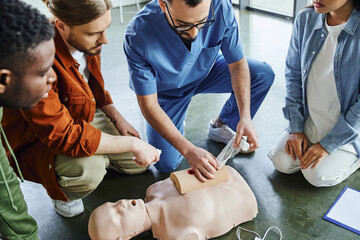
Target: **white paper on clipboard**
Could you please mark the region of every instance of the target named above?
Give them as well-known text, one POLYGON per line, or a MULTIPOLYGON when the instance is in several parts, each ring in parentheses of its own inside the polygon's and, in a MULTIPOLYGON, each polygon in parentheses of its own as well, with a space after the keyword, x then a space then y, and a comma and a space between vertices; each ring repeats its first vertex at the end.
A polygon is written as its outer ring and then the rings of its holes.
POLYGON ((354 189, 347 187, 345 187, 334 203, 328 211, 323 218, 342 227, 343 227, 360 235, 360 192, 354 189))

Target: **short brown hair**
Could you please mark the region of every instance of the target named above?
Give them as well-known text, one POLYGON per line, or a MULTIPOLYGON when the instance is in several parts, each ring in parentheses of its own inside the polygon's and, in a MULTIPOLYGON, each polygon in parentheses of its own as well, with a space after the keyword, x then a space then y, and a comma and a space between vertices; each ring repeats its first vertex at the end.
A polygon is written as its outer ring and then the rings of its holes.
POLYGON ((43 0, 50 11, 56 18, 58 18, 68 25, 71 26, 86 24, 98 18, 104 14, 108 10, 112 8, 112 4, 111 0, 43 0))

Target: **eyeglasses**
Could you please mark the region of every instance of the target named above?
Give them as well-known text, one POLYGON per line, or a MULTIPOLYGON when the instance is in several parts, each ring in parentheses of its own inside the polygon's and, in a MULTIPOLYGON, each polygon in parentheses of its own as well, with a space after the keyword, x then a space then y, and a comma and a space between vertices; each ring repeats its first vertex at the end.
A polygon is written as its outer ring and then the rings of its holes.
POLYGON ((208 27, 214 23, 215 21, 215 19, 213 5, 212 0, 211 2, 212 20, 198 23, 193 25, 194 24, 188 24, 177 26, 176 27, 172 17, 170 13, 170 11, 166 2, 165 0, 164 2, 166 6, 167 11, 170 17, 172 23, 174 27, 177 31, 181 33, 181 32, 185 32, 190 30, 194 27, 195 27, 199 30, 201 30, 208 27))

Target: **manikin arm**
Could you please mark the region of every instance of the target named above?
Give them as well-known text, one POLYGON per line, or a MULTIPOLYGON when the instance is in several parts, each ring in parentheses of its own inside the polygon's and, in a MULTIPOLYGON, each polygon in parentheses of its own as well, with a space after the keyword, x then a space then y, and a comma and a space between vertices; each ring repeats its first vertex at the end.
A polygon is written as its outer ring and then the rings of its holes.
POLYGON ((205 182, 201 182, 193 175, 193 171, 190 169, 186 169, 170 173, 170 179, 174 184, 176 188, 181 194, 185 194, 191 191, 193 191, 215 185, 219 183, 228 181, 229 179, 229 175, 228 171, 226 167, 221 167, 215 174, 216 178, 215 179, 211 179, 205 182))

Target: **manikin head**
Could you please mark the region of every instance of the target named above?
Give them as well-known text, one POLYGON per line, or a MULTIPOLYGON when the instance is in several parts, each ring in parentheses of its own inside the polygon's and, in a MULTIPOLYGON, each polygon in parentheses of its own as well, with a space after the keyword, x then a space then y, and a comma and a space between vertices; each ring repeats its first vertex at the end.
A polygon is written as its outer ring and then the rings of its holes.
POLYGON ((103 44, 107 44, 106 30, 111 25, 111 14, 110 9, 112 8, 112 4, 111 0, 89 0, 85 1, 69 0, 43 0, 52 14, 54 15, 55 19, 53 20, 55 25, 62 37, 71 52, 77 50, 88 55, 95 55, 100 53, 103 44))
POLYGON ((0 26, 0 106, 28 109, 33 107, 43 98, 47 97, 49 91, 52 83, 56 80, 56 75, 52 68, 55 53, 55 49, 53 40, 54 32, 53 28, 45 16, 35 9, 21 1, 15 0, 0 0, 1 7, 0 12, 1 19, 0 26))
POLYGON ((151 223, 146 210, 144 201, 140 199, 136 200, 120 200, 114 203, 108 202, 100 206, 93 211, 90 217, 88 226, 90 238, 93 240, 128 240, 144 231, 151 229, 151 223))
POLYGON ((189 40, 195 40, 198 34, 199 30, 204 27, 209 27, 212 23, 214 19, 213 14, 209 15, 212 0, 159 0, 159 4, 167 19, 172 28, 182 37, 189 40), (192 25, 198 25, 196 27, 192 25))

